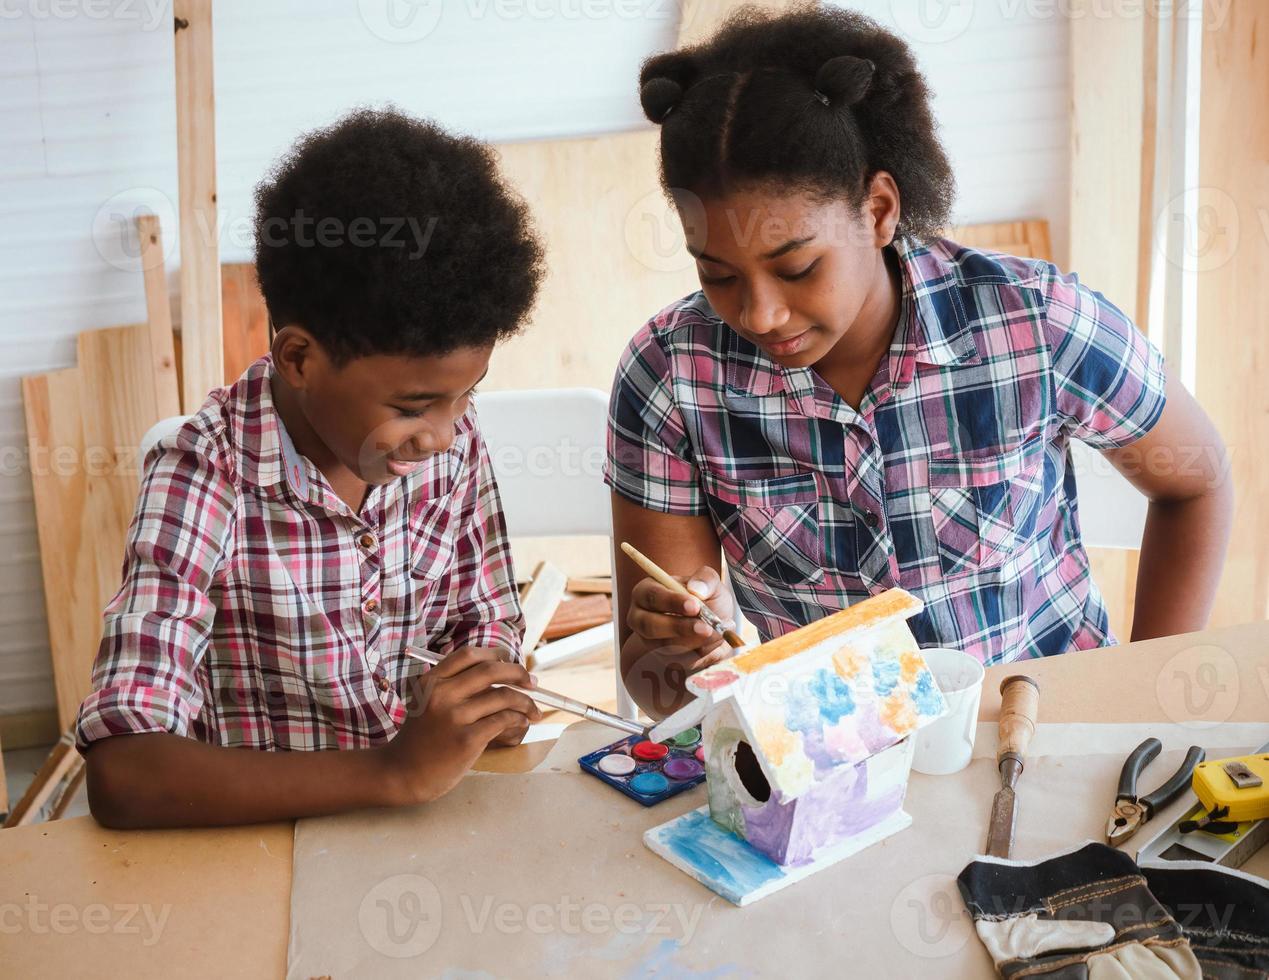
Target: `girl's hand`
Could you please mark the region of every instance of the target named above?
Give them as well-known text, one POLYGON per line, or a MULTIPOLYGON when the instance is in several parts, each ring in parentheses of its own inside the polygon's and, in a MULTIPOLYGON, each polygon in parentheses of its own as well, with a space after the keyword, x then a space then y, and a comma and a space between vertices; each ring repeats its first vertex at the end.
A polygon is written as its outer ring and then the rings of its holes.
POLYGON ((659 656, 684 662, 688 670, 692 671, 725 658, 730 650, 719 633, 697 617, 702 605, 714 612, 729 629, 734 625, 735 608, 730 591, 724 588, 720 577, 713 567, 705 565, 688 577, 676 577, 697 598, 687 598, 661 585, 649 577, 638 582, 632 590, 627 624, 633 633, 642 639, 647 650, 659 656))

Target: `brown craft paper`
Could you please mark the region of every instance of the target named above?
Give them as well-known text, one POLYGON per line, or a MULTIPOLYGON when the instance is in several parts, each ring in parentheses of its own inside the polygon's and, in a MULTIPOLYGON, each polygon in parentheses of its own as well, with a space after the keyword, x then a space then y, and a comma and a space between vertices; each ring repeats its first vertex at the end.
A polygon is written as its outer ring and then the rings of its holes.
MULTIPOLYGON (((644 848, 642 831, 706 802, 702 787, 646 810, 575 768, 575 757, 554 753, 537 772, 519 775, 473 775, 439 802, 406 810, 365 812, 297 824, 288 977, 415 977, 474 970, 493 976, 532 975, 639 976, 703 971, 712 975, 993 976, 955 887, 954 878, 984 845, 991 799, 998 783, 992 759, 979 758, 957 776, 912 776, 906 807, 915 819, 912 828, 743 910, 733 906, 644 848)), ((1020 782, 1016 858, 1035 859, 1102 835, 1127 747, 1113 755, 1038 758, 1030 762, 1020 782)), ((1151 789, 1178 765, 1184 752, 1165 752, 1143 776, 1142 790, 1151 789)), ((1186 804, 1180 800, 1128 844, 1130 852, 1180 814, 1186 804)), ((607 741, 607 734, 573 732, 563 747, 578 754, 607 741)), ((1264 874, 1269 861, 1262 851, 1245 870, 1264 874)))

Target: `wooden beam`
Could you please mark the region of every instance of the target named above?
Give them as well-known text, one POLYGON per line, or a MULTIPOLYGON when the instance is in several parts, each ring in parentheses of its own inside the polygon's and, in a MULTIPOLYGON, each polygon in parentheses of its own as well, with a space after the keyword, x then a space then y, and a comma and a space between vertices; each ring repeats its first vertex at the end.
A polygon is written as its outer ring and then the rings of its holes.
POLYGON ((224 384, 230 384, 237 380, 251 364, 269 351, 268 314, 257 280, 254 263, 225 264, 221 269, 223 346, 224 352, 224 384))
POLYGON ((217 207, 212 12, 212 0, 174 0, 176 106, 180 233, 180 271, 183 404, 187 412, 197 412, 211 389, 224 384, 217 207))
POLYGON ((155 215, 142 215, 137 217, 136 224, 140 244, 150 342, 150 359, 153 366, 159 418, 167 418, 181 413, 179 382, 174 346, 170 299, 168 291, 160 219, 155 215))
POLYGON ((1228 447, 1235 494, 1234 532, 1210 623, 1214 626, 1269 619, 1269 440, 1269 319, 1264 306, 1269 277, 1269 116, 1253 107, 1269 87, 1269 3, 1233 3, 1221 24, 1202 29, 1198 204, 1191 246, 1181 257, 1195 272, 1197 291, 1196 397, 1214 420, 1228 447))
POLYGON ((612 599, 610 595, 602 594, 590 594, 578 598, 566 599, 558 606, 555 614, 550 620, 542 635, 543 640, 550 641, 563 638, 612 621, 613 617, 612 599))
POLYGON ((16 806, 10 811, 4 822, 4 828, 21 826, 34 822, 45 802, 52 796, 68 775, 73 775, 77 763, 82 765, 82 759, 74 747, 72 736, 68 732, 55 745, 16 806))
POLYGON ((539 643, 547 626, 563 599, 568 578, 558 567, 548 562, 541 562, 535 571, 532 581, 525 591, 521 601, 522 610, 526 625, 522 649, 523 654, 527 657, 539 643))

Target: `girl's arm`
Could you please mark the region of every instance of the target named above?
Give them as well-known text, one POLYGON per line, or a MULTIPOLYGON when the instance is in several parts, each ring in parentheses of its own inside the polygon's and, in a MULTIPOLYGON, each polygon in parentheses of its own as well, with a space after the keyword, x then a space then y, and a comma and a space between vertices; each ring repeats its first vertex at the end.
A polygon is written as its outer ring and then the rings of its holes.
MULTIPOLYGON (((618 548, 616 556, 616 587, 622 677, 633 700, 656 720, 687 704, 683 684, 687 674, 727 652, 719 636, 695 618, 700 603, 682 598, 644 575, 643 571, 618 548)), ((735 621, 735 612, 730 592, 721 583, 721 547, 710 517, 668 514, 646 509, 614 493, 612 499, 614 542, 626 541, 685 584, 725 621, 735 621)))
POLYGON ((1166 408, 1153 428, 1136 443, 1103 454, 1150 502, 1141 550, 1131 637, 1133 641, 1200 630, 1206 625, 1220 577, 1232 522, 1234 500, 1226 448, 1212 421, 1185 388, 1168 373, 1166 408))

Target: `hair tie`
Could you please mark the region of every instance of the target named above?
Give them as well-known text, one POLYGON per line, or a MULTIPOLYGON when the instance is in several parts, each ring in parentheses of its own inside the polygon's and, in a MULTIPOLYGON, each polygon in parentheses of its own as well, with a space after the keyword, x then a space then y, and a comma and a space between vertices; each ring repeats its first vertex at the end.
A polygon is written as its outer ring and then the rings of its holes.
POLYGON ((831 107, 831 102, 828 96, 818 90, 814 90, 813 94, 821 103, 827 107, 831 107))

